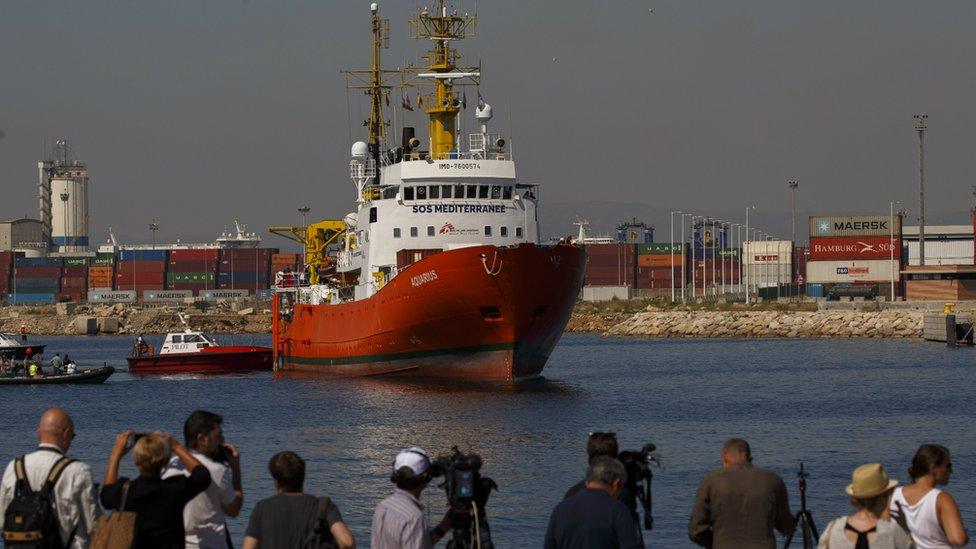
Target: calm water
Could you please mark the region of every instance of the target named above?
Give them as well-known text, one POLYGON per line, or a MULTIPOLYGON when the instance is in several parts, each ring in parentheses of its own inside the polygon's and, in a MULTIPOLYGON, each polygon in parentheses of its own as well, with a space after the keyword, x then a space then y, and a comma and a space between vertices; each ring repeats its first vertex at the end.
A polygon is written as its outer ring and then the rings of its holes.
MULTIPOLYGON (((657 443, 665 466, 654 478, 655 529, 646 536, 650 547, 688 547, 685 529, 697 482, 705 472, 718 465, 721 443, 730 436, 745 436, 753 445, 756 464, 773 469, 785 478, 795 507, 799 505, 794 472, 802 459, 811 473, 808 495, 818 527, 848 510, 844 488, 855 465, 880 460, 894 477, 904 480, 911 455, 920 442, 944 442, 953 452, 954 473, 951 486, 971 530, 976 524, 976 434, 973 429, 976 355, 971 349, 950 350, 939 344, 908 341, 764 341, 632 340, 570 334, 563 338, 546 369, 546 380, 521 385, 436 385, 380 380, 274 380, 270 373, 233 377, 136 378, 120 372, 102 386, 0 388, 5 420, 0 430, 0 457, 5 461, 32 448, 37 415, 47 406, 62 405, 74 416, 78 435, 70 453, 89 462, 100 483, 114 435, 124 429, 165 429, 179 436, 186 414, 201 407, 224 414, 226 438, 242 447, 246 504, 242 516, 230 523, 236 543, 240 542, 253 503, 274 491, 265 463, 276 450, 292 449, 308 460, 306 492, 332 495, 362 546, 367 546, 372 509, 391 489, 387 471, 398 448, 416 444, 438 454, 455 445, 482 454, 485 472, 501 485, 489 503, 489 516, 496 544, 501 547, 540 547, 550 509, 585 471, 584 442, 588 431, 614 430, 625 448, 639 448, 646 440, 657 443)), ((50 351, 64 350, 84 364, 105 362, 123 369, 130 338, 46 338, 50 351)), ((435 521, 440 517, 443 495, 432 487, 424 495, 435 521)), ((268 343, 268 337, 222 337, 222 341, 268 343)), ((127 456, 123 473, 132 474, 134 467, 127 456)))

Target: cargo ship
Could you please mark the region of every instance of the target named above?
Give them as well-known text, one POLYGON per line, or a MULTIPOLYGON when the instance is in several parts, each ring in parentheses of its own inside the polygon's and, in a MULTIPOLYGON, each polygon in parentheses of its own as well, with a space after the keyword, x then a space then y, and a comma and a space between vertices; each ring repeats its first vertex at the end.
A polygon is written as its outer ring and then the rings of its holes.
POLYGON ((302 273, 280 273, 273 302, 273 346, 276 371, 302 370, 337 376, 398 375, 470 380, 514 380, 539 376, 566 326, 582 284, 585 256, 583 248, 569 242, 541 244, 538 223, 539 185, 519 182, 511 149, 500 135, 488 132, 493 109, 477 92, 476 131, 464 143, 459 134, 459 115, 467 106, 467 89, 480 85, 481 67, 461 67, 454 45, 474 31, 476 18, 450 9, 440 0, 433 9, 421 8, 410 22, 414 37, 432 42, 433 49, 425 56, 428 66, 388 72, 380 68, 380 55, 388 40, 388 21, 380 18, 377 4, 371 4, 372 67, 346 73, 369 98, 368 140, 351 145, 350 175, 355 187, 356 209, 341 220, 324 220, 301 227, 271 227, 272 232, 289 236, 305 245, 305 267, 302 273), (409 112, 414 108, 404 89, 418 89, 416 106, 426 108, 428 136, 424 143, 404 121, 398 145, 390 146, 384 104, 389 105, 391 72, 402 80, 396 102, 409 112))

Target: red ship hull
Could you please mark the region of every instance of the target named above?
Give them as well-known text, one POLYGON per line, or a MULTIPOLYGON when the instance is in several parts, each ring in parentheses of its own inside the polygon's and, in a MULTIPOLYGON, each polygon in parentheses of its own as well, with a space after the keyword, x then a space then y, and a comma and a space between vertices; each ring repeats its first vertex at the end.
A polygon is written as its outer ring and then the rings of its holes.
POLYGON ((272 349, 265 347, 241 346, 206 348, 194 353, 174 353, 137 357, 127 357, 130 373, 151 373, 166 374, 189 373, 229 373, 265 370, 272 370, 273 364, 272 349))
POLYGON ((370 298, 348 303, 312 305, 296 304, 288 315, 280 315, 282 295, 275 297, 273 331, 276 369, 309 371, 338 376, 398 375, 471 380, 513 380, 539 376, 567 324, 582 284, 585 256, 583 249, 574 245, 539 246, 526 244, 514 247, 477 246, 441 252, 410 265, 370 298))

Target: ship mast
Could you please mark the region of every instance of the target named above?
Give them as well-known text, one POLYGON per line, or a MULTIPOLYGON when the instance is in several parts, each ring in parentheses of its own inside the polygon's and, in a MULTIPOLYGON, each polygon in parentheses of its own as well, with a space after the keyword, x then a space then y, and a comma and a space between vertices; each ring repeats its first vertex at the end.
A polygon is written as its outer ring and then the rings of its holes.
POLYGON ((427 73, 420 73, 418 77, 434 79, 434 92, 426 95, 429 124, 430 156, 434 159, 450 158, 450 153, 457 150, 456 136, 457 126, 456 117, 460 111, 461 101, 453 88, 455 80, 472 79, 476 84, 481 72, 478 68, 458 71, 457 62, 462 55, 451 48, 451 41, 463 39, 468 36, 473 36, 476 28, 476 17, 467 14, 459 15, 456 11, 449 13, 444 0, 437 0, 435 9, 432 13, 424 6, 410 22, 414 38, 432 40, 434 48, 423 57, 428 61, 427 73))

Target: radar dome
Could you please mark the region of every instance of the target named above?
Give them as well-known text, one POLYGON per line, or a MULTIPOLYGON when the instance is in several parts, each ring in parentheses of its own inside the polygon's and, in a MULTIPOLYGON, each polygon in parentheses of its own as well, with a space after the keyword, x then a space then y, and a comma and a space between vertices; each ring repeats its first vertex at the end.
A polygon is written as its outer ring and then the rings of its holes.
POLYGON ((475 114, 476 119, 483 122, 486 122, 492 118, 492 109, 490 105, 486 103, 482 103, 484 104, 476 107, 475 114))
POLYGON ((354 158, 366 158, 368 154, 368 147, 366 143, 361 141, 357 141, 352 145, 351 150, 351 156, 354 158))

